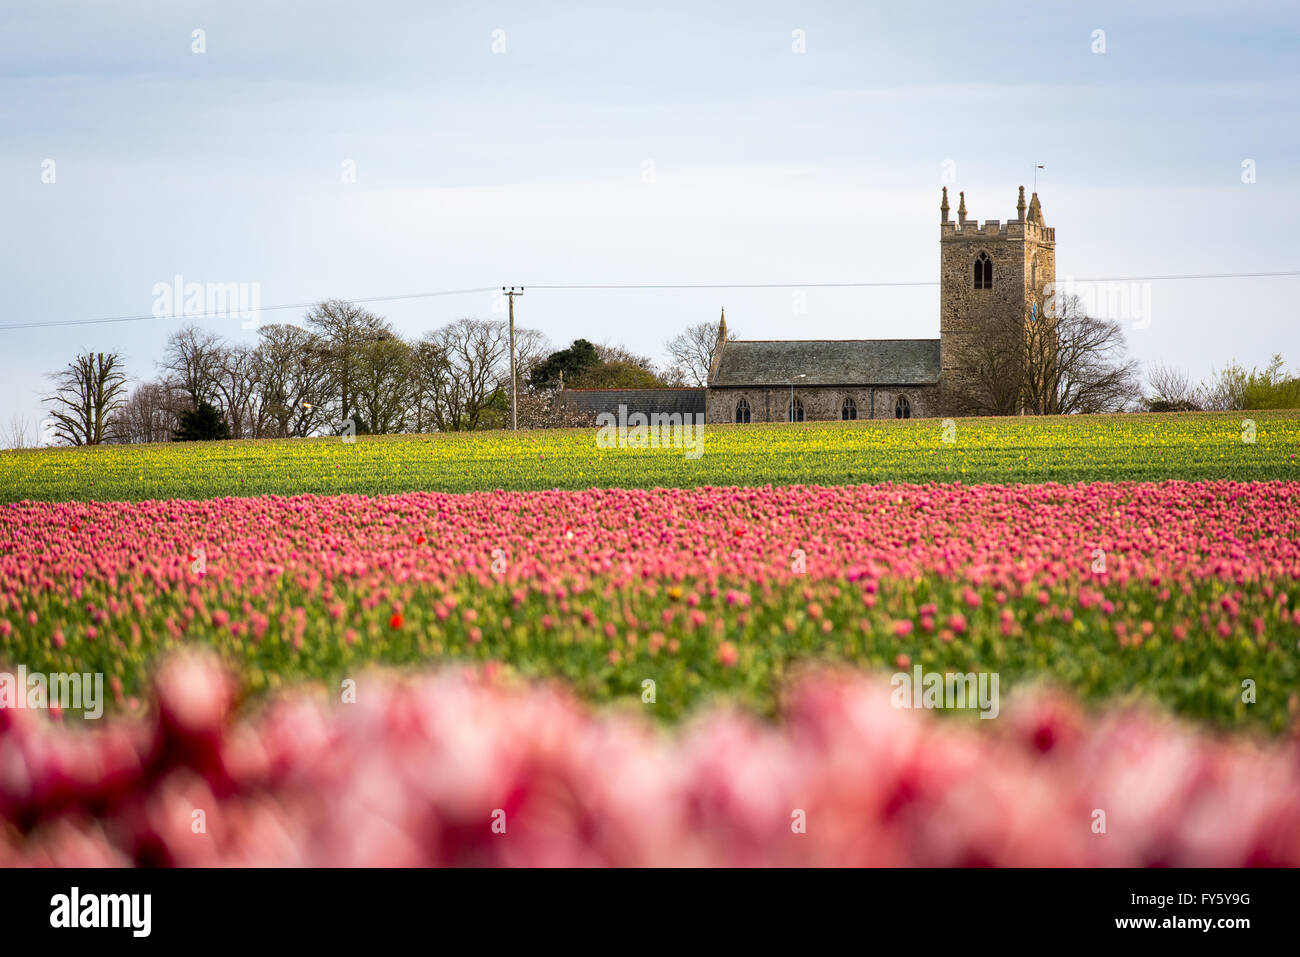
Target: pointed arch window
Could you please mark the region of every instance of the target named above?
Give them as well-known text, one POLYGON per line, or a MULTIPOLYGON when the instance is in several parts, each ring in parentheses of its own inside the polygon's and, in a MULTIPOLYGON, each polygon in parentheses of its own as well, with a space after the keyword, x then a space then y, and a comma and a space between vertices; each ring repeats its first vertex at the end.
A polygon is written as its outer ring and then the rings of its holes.
POLYGON ((801 422, 805 421, 805 414, 802 400, 796 397, 791 402, 789 406, 789 421, 794 422, 801 422))
POLYGON ((992 261, 986 252, 981 251, 977 256, 973 264, 974 289, 991 289, 993 285, 993 274, 992 261))
POLYGON ((911 409, 910 402, 905 395, 899 395, 896 400, 895 407, 895 414, 897 419, 907 419, 911 417, 911 409))
POLYGON ((841 413, 842 420, 857 420, 857 410, 855 400, 851 397, 845 397, 842 404, 841 413))
POLYGON ((735 418, 736 423, 741 424, 746 424, 751 422, 751 407, 747 399, 742 397, 738 402, 736 407, 735 418))

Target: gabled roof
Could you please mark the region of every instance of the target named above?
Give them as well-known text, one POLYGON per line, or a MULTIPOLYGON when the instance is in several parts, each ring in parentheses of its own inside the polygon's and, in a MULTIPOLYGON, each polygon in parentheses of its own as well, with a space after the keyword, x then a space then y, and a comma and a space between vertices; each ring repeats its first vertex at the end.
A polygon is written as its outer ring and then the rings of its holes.
POLYGON ((798 386, 931 385, 938 382, 941 369, 939 339, 878 339, 874 340, 735 340, 725 343, 711 387, 788 387, 793 383, 798 386))

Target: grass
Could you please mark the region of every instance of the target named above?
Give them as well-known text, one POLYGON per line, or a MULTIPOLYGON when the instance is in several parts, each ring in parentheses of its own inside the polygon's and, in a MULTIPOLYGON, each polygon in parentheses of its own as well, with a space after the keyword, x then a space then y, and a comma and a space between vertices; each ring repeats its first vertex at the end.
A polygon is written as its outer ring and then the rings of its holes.
POLYGON ((1272 412, 954 419, 947 443, 943 420, 875 421, 706 427, 702 455, 692 460, 675 448, 599 448, 595 429, 364 437, 350 443, 330 438, 24 450, 0 453, 0 501, 199 499, 268 494, 389 494, 420 490, 446 491, 733 486, 947 481, 1009 483, 1199 479, 1271 480, 1300 478, 1300 412, 1272 412), (1254 422, 1253 443, 1243 423, 1254 422))

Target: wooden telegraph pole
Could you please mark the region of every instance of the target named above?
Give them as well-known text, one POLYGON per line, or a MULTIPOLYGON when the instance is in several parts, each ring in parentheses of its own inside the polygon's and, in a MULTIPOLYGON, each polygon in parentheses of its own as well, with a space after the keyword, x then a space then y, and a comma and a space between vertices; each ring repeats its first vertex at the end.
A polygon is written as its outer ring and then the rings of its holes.
POLYGON ((524 287, 511 287, 502 287, 503 292, 509 299, 509 332, 511 391, 511 412, 512 430, 518 430, 517 417, 517 389, 516 366, 514 313, 514 297, 524 295, 524 287))

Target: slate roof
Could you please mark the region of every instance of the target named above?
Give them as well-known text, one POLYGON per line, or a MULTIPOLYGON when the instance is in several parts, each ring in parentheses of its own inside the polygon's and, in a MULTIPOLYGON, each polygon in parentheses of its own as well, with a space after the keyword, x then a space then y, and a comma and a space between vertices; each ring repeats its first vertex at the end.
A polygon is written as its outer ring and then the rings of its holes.
POLYGON ((790 387, 792 380, 799 386, 930 385, 938 382, 941 369, 939 339, 878 339, 874 340, 732 340, 725 344, 710 387, 790 387), (802 372, 806 378, 795 379, 802 372))
POLYGON ((627 406, 628 412, 657 413, 705 413, 705 388, 649 388, 645 389, 565 389, 561 394, 561 400, 564 405, 597 415, 607 412, 617 415, 620 404, 627 406))

